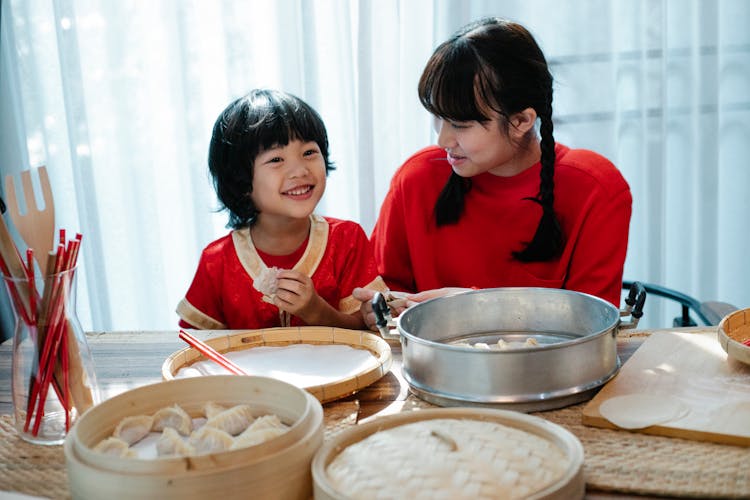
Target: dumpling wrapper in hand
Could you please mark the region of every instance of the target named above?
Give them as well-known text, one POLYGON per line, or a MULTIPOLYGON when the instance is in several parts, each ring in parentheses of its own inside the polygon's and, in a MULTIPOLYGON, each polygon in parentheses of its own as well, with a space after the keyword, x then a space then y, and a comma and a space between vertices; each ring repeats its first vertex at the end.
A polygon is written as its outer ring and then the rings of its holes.
POLYGON ((273 303, 273 298, 278 290, 278 274, 282 270, 276 267, 269 268, 264 268, 255 279, 253 283, 254 288, 263 294, 263 300, 270 303, 273 303))
POLYGON ((679 399, 665 395, 635 394, 630 394, 611 398, 605 401, 599 407, 600 414, 606 419, 621 429, 640 429, 681 419, 689 413, 689 407, 679 399))

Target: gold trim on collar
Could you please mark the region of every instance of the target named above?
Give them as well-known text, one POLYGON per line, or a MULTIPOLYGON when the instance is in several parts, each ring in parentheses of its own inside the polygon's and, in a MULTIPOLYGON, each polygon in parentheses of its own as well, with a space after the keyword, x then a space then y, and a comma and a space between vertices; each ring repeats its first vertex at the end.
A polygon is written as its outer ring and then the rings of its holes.
POLYGON ((228 326, 207 315, 195 307, 189 302, 183 298, 178 305, 176 311, 181 318, 197 328, 202 329, 226 329, 228 326))
MULTIPOLYGON (((310 233, 307 246, 304 253, 293 269, 312 277, 323 257, 326 249, 329 232, 329 224, 323 217, 311 213, 310 218, 311 222, 310 233)), ((243 228, 232 232, 232 237, 236 253, 244 269, 253 280, 267 267, 260 257, 252 241, 249 228, 243 228)))

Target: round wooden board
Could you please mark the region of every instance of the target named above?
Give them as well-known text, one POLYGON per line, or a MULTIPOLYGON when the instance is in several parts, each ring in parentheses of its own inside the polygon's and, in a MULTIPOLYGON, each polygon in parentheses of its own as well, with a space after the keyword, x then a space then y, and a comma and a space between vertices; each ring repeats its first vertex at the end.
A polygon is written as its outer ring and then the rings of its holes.
MULTIPOLYGON (((264 346, 283 346, 295 344, 324 345, 339 344, 348 345, 354 348, 368 350, 375 358, 371 366, 352 376, 344 376, 339 380, 325 384, 303 388, 323 403, 332 401, 352 394, 380 379, 390 370, 392 360, 391 349, 387 342, 380 337, 368 331, 343 329, 330 327, 281 327, 257 330, 229 331, 216 331, 218 335, 204 341, 221 354, 264 346)), ((166 358, 162 366, 162 379, 167 380, 174 379, 179 368, 207 359, 191 346, 175 352, 166 358)))

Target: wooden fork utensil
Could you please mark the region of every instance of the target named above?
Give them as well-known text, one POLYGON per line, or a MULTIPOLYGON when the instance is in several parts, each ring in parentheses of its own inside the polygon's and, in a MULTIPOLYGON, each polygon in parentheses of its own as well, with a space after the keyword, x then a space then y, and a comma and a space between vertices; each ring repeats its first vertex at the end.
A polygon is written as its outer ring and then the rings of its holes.
POLYGON ((33 248, 36 259, 42 273, 47 273, 47 260, 54 247, 55 235, 55 220, 54 201, 48 175, 45 166, 41 166, 35 169, 38 173, 44 207, 40 209, 34 194, 30 170, 21 171, 21 181, 25 202, 26 211, 22 214, 16 193, 12 174, 7 175, 5 181, 7 209, 17 230, 29 248, 33 248))

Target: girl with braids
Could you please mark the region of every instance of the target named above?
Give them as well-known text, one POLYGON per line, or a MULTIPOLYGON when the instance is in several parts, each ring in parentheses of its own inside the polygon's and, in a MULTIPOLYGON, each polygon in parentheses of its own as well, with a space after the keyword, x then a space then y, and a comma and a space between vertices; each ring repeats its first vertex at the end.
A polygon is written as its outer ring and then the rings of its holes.
MULTIPOLYGON (((605 158, 591 151, 571 149, 554 141, 552 115, 553 81, 543 54, 532 35, 521 25, 490 17, 464 27, 434 51, 421 76, 417 92, 424 107, 435 116, 439 144, 417 152, 405 162, 395 174, 371 237, 380 274, 391 289, 407 292, 409 301, 415 302, 471 288, 518 287, 548 287, 569 289, 596 295, 619 306, 632 203, 629 187, 618 170, 605 158)), ((373 293, 356 289, 353 296, 363 301, 362 311, 369 326, 374 322, 369 301, 373 293)))
POLYGON ((230 103, 215 122, 208 155, 209 170, 220 202, 229 213, 230 233, 209 244, 203 251, 192 284, 177 308, 181 327, 205 329, 255 329, 282 326, 318 325, 357 329, 365 326, 359 310, 361 304, 350 295, 356 286, 385 291, 386 286, 378 275, 367 236, 358 224, 312 213, 325 191, 327 173, 333 169, 325 126, 317 112, 301 99, 283 92, 259 89, 230 103))

